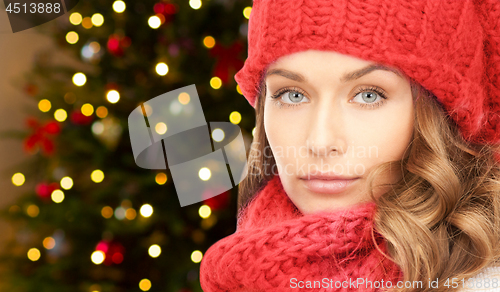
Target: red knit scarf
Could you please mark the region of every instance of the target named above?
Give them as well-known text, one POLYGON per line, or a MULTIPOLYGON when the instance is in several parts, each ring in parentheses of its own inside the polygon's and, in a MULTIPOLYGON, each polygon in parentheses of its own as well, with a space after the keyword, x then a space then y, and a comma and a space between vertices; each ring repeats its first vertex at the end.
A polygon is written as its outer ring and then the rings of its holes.
POLYGON ((200 268, 200 282, 204 292, 229 291, 381 291, 388 287, 389 283, 394 287, 403 276, 396 264, 382 255, 378 249, 387 254, 384 238, 373 229, 373 217, 376 211, 376 203, 366 202, 329 212, 325 211, 303 215, 295 206, 283 189, 279 176, 275 176, 251 201, 238 215, 237 229, 235 233, 218 241, 208 249, 202 260, 200 268), (372 230, 374 234, 376 245, 372 239, 372 230))

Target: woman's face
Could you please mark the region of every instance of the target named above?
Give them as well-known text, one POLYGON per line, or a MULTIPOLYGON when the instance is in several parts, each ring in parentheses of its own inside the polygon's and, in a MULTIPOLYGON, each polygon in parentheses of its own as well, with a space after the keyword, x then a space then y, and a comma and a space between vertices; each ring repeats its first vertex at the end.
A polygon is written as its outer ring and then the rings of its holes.
MULTIPOLYGON (((366 179, 369 171, 382 162, 401 160, 412 138, 414 118, 413 102, 409 80, 398 70, 354 57, 330 51, 308 50, 285 56, 270 65, 265 78, 266 92, 264 111, 264 128, 278 169, 273 169, 273 173, 278 173, 286 193, 301 212, 305 214, 320 211, 329 211, 371 200, 366 179)), ((390 173, 374 181, 374 185, 382 183, 393 183, 400 179, 401 173, 399 169, 392 169, 390 173)), ((374 188, 374 194, 377 198, 388 189, 374 188)))

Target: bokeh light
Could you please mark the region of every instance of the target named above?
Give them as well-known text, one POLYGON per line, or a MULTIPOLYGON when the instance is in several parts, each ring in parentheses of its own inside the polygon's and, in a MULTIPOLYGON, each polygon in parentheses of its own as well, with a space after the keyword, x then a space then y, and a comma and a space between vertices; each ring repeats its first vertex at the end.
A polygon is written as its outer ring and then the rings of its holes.
POLYGON ((140 209, 140 213, 143 217, 147 218, 151 216, 153 213, 153 209, 151 205, 149 204, 143 204, 140 209))
POLYGON ((191 259, 194 263, 198 263, 202 261, 203 256, 202 252, 198 250, 194 250, 196 251, 193 251, 191 255, 191 259))
POLYGON ((91 20, 93 25, 97 27, 98 27, 102 26, 104 22, 104 18, 102 14, 98 13, 96 13, 92 16, 91 20))
POLYGON ((113 10, 118 13, 123 13, 125 11, 126 7, 126 5, 124 1, 118 0, 114 2, 112 8, 113 6, 113 10))
POLYGON ((27 255, 28 257, 31 261, 35 261, 39 260, 39 259, 41 255, 40 251, 36 248, 32 248, 28 251, 27 255))
POLYGON ((57 109, 54 113, 54 117, 58 122, 62 122, 66 120, 67 118, 67 112, 63 109, 57 109))
POLYGON ((95 183, 99 183, 103 181, 104 177, 104 174, 102 170, 96 169, 91 174, 91 178, 95 183))
POLYGON ((72 31, 71 31, 66 34, 66 41, 70 44, 74 44, 78 42, 79 38, 78 34, 76 32, 72 31))
POLYGON ((39 110, 43 112, 48 112, 51 108, 51 103, 50 101, 46 99, 43 99, 39 101, 38 106, 39 110))
POLYGON ((82 21, 82 15, 80 13, 76 12, 75 12, 71 14, 69 18, 70 23, 74 25, 79 25, 82 21))
POLYGON ((84 73, 78 72, 79 73, 74 74, 72 80, 75 85, 79 86, 83 86, 86 82, 87 79, 84 73))
POLYGON ((16 186, 20 186, 24 184, 25 180, 25 176, 21 173, 18 172, 13 175, 11 179, 13 184, 16 186))
POLYGON ((211 208, 207 205, 202 205, 199 209, 198 214, 199 212, 200 217, 205 219, 209 217, 211 214, 211 208))
POLYGON ((157 173, 155 177, 155 180, 158 185, 164 185, 167 181, 167 175, 165 173, 161 172, 159 173, 157 173))
POLYGON ((156 68, 155 68, 158 75, 164 76, 168 73, 169 69, 168 65, 166 63, 162 62, 161 62, 156 65, 156 68))

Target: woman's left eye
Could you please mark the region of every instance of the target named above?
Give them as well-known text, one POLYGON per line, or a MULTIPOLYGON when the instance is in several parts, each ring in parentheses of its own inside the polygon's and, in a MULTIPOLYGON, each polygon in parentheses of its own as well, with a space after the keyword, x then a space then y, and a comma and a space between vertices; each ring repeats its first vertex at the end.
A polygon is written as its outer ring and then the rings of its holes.
POLYGON ((360 103, 358 104, 363 107, 368 106, 373 108, 382 105, 382 104, 387 98, 386 94, 380 89, 376 87, 370 87, 366 88, 363 88, 359 89, 352 100, 352 102, 360 103))

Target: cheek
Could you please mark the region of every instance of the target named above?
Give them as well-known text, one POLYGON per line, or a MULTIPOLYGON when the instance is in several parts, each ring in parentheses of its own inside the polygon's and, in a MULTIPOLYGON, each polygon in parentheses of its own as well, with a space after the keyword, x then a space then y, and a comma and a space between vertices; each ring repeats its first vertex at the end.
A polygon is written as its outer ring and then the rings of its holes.
MULTIPOLYGON (((301 139, 304 135, 307 124, 302 119, 298 120, 296 115, 292 113, 292 110, 282 109, 275 109, 273 104, 266 105, 264 112, 264 127, 268 142, 269 142, 271 149, 275 155, 276 162, 281 165, 280 161, 292 158, 294 157, 285 157, 287 147, 299 147, 301 139)), ((289 153, 295 153, 293 151, 289 153)))
POLYGON ((369 130, 365 130, 363 134, 359 137, 359 141, 366 146, 371 147, 378 153, 376 159, 382 162, 402 159, 405 151, 410 143, 413 136, 414 119, 412 106, 408 106, 408 107, 390 111, 382 115, 378 115, 378 118, 370 125, 369 130))

